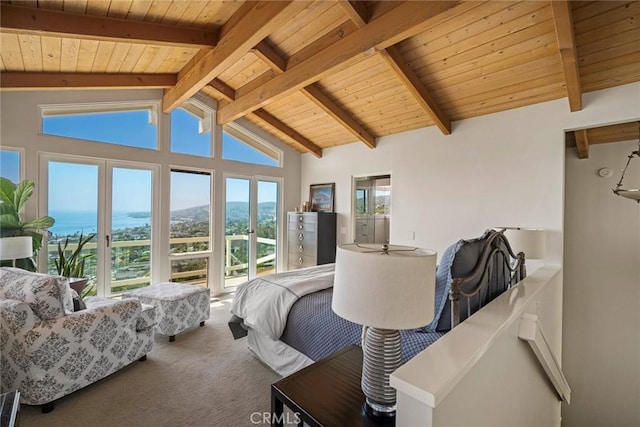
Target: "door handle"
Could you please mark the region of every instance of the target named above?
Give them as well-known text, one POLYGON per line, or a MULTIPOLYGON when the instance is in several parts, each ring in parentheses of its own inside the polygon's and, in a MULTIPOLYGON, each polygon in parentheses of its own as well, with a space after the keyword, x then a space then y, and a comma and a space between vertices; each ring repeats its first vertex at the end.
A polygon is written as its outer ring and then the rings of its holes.
POLYGON ((248 229, 247 234, 251 234, 255 233, 255 230, 249 230, 248 229))

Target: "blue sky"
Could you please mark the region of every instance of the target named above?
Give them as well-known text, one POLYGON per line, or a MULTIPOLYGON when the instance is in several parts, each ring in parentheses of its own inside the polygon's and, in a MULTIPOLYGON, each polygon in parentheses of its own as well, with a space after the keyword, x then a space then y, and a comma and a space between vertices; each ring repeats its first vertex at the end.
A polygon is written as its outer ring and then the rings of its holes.
MULTIPOLYGON (((112 144, 122 144, 138 148, 157 149, 158 132, 157 126, 149 123, 148 111, 127 111, 125 112, 86 114, 70 116, 51 116, 43 118, 43 133, 112 144)), ((80 211, 97 210, 98 166, 51 161, 49 165, 49 209, 71 208, 80 211)), ((115 168, 114 173, 114 198, 112 202, 114 211, 149 211, 151 204, 151 172, 143 170, 115 168)), ((171 152, 207 157, 211 156, 211 133, 198 133, 198 118, 181 109, 176 109, 171 115, 171 152)), ((210 181, 207 175, 172 174, 171 210, 201 205, 209 203, 210 181)), ((275 161, 224 132, 222 158, 261 164, 275 165, 275 161)), ((20 152, 3 150, 0 153, 0 174, 17 183, 20 176, 20 152)), ((227 201, 246 201, 247 185, 241 180, 233 180, 227 183, 227 201)), ((274 191, 267 191, 262 184, 259 193, 259 201, 274 201, 274 191)))
POLYGON ((20 153, 16 151, 10 151, 2 150, 0 153, 0 176, 5 177, 9 179, 14 182, 19 181, 20 177, 20 153))
MULTIPOLYGON (((47 117, 43 121, 43 133, 114 144, 123 143, 130 146, 156 150, 157 126, 149 124, 147 111, 130 111, 113 113, 47 117)), ((58 162, 49 162, 49 210, 95 211, 97 207, 98 166, 92 165, 58 162)), ((115 168, 113 173, 114 187, 113 208, 114 212, 149 211, 151 204, 151 171, 115 168)), ((171 144, 173 152, 201 156, 210 156, 211 133, 198 134, 198 118, 178 108, 171 116, 171 144)), ((209 204, 210 181, 207 175, 177 173, 172 175, 171 209, 174 210, 209 204)), ((225 133, 223 137, 223 158, 229 160, 243 160, 260 164, 276 165, 272 159, 225 133)), ((16 182, 20 179, 20 153, 16 151, 0 150, 0 174, 16 182)), ((247 201, 248 181, 233 179, 226 183, 227 201, 247 201)), ((258 202, 275 201, 276 194, 274 185, 262 183, 259 187, 258 202)))

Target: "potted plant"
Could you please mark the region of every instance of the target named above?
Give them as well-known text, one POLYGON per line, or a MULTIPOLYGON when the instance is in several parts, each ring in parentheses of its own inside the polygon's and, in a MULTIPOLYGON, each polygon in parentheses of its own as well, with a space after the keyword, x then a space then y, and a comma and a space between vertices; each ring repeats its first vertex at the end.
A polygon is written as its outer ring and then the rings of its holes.
POLYGON ((58 259, 54 260, 57 271, 59 275, 69 278, 70 285, 79 295, 83 295, 82 292, 88 281, 84 274, 85 263, 86 259, 92 257, 94 254, 81 254, 83 247, 97 235, 92 233, 85 237, 81 231, 75 250, 67 249, 70 243, 68 235, 63 246, 59 241, 57 250, 58 254, 58 259))
MULTIPOLYGON (((55 220, 49 216, 44 216, 31 221, 23 221, 22 216, 23 210, 25 205, 33 193, 35 186, 34 182, 29 180, 25 180, 16 185, 7 178, 0 177, 0 218, 0 237, 31 236, 34 255, 37 254, 42 246, 42 240, 44 232, 54 224, 55 220)), ((16 260, 16 267, 35 272, 36 270, 36 265, 32 257, 16 260)))

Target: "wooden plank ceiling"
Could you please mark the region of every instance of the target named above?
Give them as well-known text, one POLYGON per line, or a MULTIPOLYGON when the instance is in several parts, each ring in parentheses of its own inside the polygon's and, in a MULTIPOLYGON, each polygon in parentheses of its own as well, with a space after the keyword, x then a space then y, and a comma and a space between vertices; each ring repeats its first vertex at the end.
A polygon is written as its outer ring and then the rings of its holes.
POLYGON ((378 137, 434 125, 445 135, 455 131, 454 121, 564 97, 571 112, 582 109, 582 93, 640 81, 640 1, 490 1, 486 2, 408 1, 273 1, 247 2, 140 0, 20 0, 0 3, 0 87, 5 90, 150 88, 164 88, 163 110, 168 113, 199 90, 217 100, 219 125, 243 117, 299 150, 321 156, 323 148, 358 142, 374 149, 378 137))
POLYGON ((589 157, 589 149, 590 145, 616 142, 636 140, 640 140, 640 122, 623 123, 565 132, 565 143, 567 147, 575 147, 579 159, 585 159, 589 157))

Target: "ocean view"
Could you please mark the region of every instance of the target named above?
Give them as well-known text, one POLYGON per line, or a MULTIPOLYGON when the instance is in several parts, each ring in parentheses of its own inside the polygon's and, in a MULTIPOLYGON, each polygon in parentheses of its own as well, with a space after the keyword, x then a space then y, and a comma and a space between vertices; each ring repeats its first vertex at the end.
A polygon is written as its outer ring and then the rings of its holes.
MULTIPOLYGON (((97 215, 96 211, 57 211, 53 210, 48 214, 55 219, 55 225, 49 229, 53 237, 78 234, 81 232, 85 235, 96 232, 97 215)), ((114 212, 112 218, 112 231, 141 227, 151 223, 150 212, 114 212)), ((209 206, 195 206, 190 208, 182 209, 171 212, 171 224, 190 223, 208 223, 209 217, 209 206)), ((227 229, 235 228, 234 224, 239 223, 239 230, 247 227, 246 223, 250 205, 246 202, 227 202, 225 212, 227 229)), ((276 202, 260 202, 258 206, 258 223, 276 222, 276 202)))
MULTIPOLYGON (((85 235, 96 232, 97 215, 96 211, 52 211, 48 214, 56 220, 54 226, 49 229, 53 236, 66 236, 81 232, 85 235)), ((130 212, 114 212, 112 219, 112 228, 114 231, 129 228, 143 226, 150 223, 150 213, 130 212)))

